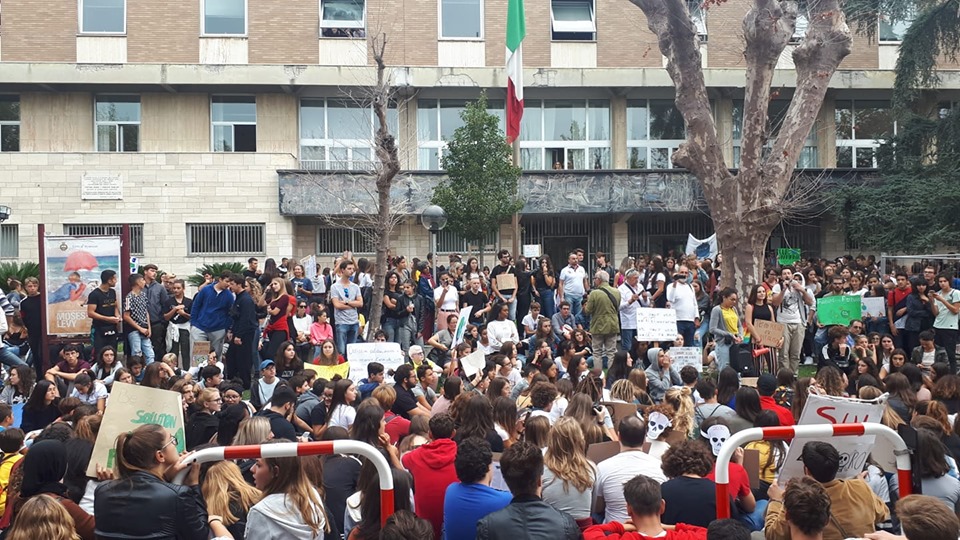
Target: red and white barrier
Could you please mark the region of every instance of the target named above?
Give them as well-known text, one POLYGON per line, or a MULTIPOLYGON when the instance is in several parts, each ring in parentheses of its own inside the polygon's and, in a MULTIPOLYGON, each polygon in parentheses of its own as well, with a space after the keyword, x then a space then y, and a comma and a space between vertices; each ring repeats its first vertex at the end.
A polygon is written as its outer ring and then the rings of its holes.
POLYGON ((905 443, 895 431, 884 425, 876 423, 857 423, 853 424, 830 424, 756 428, 752 428, 733 434, 723 444, 716 461, 715 475, 716 481, 716 497, 717 519, 730 518, 729 489, 729 463, 736 449, 749 442, 763 440, 787 440, 799 437, 821 438, 825 439, 829 437, 875 435, 888 439, 892 444, 897 464, 900 497, 904 497, 911 494, 912 476, 909 451, 905 443))
MULTIPOLYGON (((301 443, 283 443, 241 446, 214 447, 196 451, 184 461, 188 464, 227 460, 308 456, 336 454, 358 454, 372 461, 377 468, 381 493, 381 525, 385 525, 387 518, 394 513, 394 489, 392 472, 386 459, 376 448, 366 443, 352 440, 337 440, 301 443)), ((174 480, 174 483, 181 484, 187 473, 187 469, 183 469, 174 480)))

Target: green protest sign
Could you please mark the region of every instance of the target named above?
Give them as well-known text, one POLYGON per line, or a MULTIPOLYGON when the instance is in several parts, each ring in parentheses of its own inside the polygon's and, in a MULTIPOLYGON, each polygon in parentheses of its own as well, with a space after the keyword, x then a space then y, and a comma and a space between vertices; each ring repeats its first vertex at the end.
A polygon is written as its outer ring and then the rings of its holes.
POLYGON ((801 257, 801 249, 797 248, 779 248, 777 252, 777 263, 782 266, 787 265, 792 265, 798 262, 801 257))
POLYGON ((817 316, 821 324, 826 325, 848 325, 851 320, 860 319, 861 317, 862 298, 858 296, 851 296, 840 295, 836 296, 828 296, 818 299, 817 304, 817 316))

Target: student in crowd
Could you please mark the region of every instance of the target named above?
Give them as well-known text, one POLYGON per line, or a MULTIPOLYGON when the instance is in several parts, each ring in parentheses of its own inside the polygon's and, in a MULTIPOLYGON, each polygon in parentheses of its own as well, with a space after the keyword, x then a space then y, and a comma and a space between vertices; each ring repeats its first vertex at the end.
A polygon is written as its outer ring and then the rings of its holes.
MULTIPOLYGON (((705 540, 707 536, 707 529, 682 523, 675 525, 668 530, 661 522, 661 517, 665 510, 665 502, 661 495, 661 483, 643 475, 637 475, 624 484, 623 488, 629 520, 625 522, 609 522, 603 525, 592 526, 584 531, 584 540, 599 540, 603 539, 616 540, 643 540, 651 538, 663 538, 667 540, 705 540)), ((723 540, 733 540, 728 537, 723 540)))
POLYGON ((320 540, 331 530, 323 504, 322 493, 312 485, 304 468, 304 458, 295 457, 262 457, 257 459, 252 469, 255 485, 263 494, 263 498, 248 511, 245 536, 252 540, 262 538, 292 538, 320 540))
POLYGON ((447 488, 444 498, 443 527, 443 540, 453 540, 464 538, 475 538, 477 521, 489 514, 505 507, 510 503, 511 497, 509 493, 496 490, 490 487, 493 475, 492 454, 489 443, 483 439, 471 437, 461 441, 457 448, 457 453, 454 464, 459 482, 452 483, 447 488))

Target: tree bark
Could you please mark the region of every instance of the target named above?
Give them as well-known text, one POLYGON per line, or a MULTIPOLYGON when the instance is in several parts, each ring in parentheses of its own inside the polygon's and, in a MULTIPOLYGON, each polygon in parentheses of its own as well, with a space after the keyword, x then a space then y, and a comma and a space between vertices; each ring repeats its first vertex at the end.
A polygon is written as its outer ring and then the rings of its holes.
MULTIPOLYGON (((787 209, 784 204, 801 151, 819 112, 831 77, 844 57, 849 54, 852 40, 838 0, 819 0, 810 3, 811 20, 806 37, 793 53, 797 75, 796 90, 771 151, 765 152, 770 134, 768 114, 772 80, 778 59, 795 31, 797 7, 793 0, 755 0, 743 21, 746 73, 740 170, 734 175, 723 159, 704 79, 698 37, 684 0, 630 0, 643 11, 667 61, 667 70, 675 85, 677 106, 686 123, 686 140, 673 155, 673 163, 692 172, 700 181, 714 224, 723 257, 721 285, 735 288, 743 295, 760 278, 767 240, 787 209)), ((724 9, 721 1, 710 9, 724 9)))
POLYGON ((377 68, 377 82, 372 95, 373 109, 377 122, 374 145, 377 158, 376 183, 378 199, 377 214, 375 225, 374 249, 376 255, 373 274, 373 294, 367 324, 369 337, 379 329, 385 285, 384 280, 388 264, 387 253, 390 247, 390 238, 393 228, 393 221, 390 192, 395 178, 400 170, 400 165, 395 137, 390 133, 387 118, 392 85, 387 75, 384 60, 384 53, 387 43, 387 34, 381 34, 372 40, 373 55, 377 68))

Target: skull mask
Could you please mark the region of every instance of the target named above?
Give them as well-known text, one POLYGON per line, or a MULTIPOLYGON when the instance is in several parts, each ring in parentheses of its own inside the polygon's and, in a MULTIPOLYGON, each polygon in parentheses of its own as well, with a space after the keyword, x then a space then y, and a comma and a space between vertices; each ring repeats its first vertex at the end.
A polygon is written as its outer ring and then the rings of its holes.
POLYGON ((647 427, 647 439, 651 441, 657 440, 662 433, 669 427, 672 427, 672 422, 669 417, 660 412, 655 411, 649 415, 647 427))
POLYGON ((711 445, 714 456, 718 456, 722 446, 730 436, 730 431, 728 427, 720 424, 717 424, 710 427, 706 432, 706 436, 711 445))

